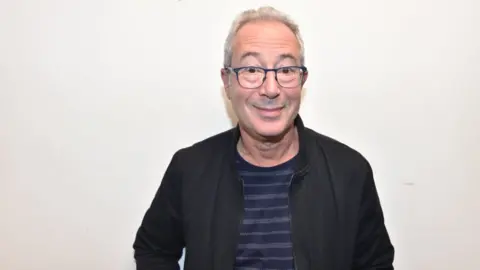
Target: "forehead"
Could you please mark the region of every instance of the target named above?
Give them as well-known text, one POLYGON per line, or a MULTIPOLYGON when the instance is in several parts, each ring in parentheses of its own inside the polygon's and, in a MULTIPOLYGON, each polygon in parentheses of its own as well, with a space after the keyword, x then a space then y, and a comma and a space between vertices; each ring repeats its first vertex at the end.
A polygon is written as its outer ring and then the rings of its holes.
POLYGON ((241 27, 235 37, 233 44, 233 48, 232 62, 237 63, 241 61, 245 58, 253 57, 266 62, 270 63, 280 58, 285 59, 286 54, 292 57, 294 61, 298 63, 300 58, 300 46, 295 35, 289 27, 282 23, 273 21, 258 21, 248 23, 241 27))

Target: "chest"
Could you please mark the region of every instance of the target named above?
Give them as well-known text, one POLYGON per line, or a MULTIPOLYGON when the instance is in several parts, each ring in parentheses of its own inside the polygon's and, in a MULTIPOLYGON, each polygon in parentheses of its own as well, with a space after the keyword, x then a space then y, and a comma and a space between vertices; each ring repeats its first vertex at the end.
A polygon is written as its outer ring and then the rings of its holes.
POLYGON ((265 269, 293 269, 293 259, 289 202, 289 189, 292 172, 279 173, 275 174, 269 173, 256 173, 240 174, 243 186, 244 206, 243 219, 240 228, 240 233, 238 241, 238 248, 236 254, 236 262, 235 266, 239 268, 249 267, 265 269))

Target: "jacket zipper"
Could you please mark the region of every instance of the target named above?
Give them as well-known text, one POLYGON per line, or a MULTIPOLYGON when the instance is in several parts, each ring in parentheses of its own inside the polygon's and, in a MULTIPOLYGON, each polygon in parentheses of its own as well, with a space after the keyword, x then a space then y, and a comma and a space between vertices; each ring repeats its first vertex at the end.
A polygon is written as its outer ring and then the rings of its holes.
POLYGON ((287 198, 288 204, 288 208, 289 218, 290 228, 291 234, 290 232, 291 237, 290 237, 292 244, 292 255, 294 263, 294 270, 299 270, 297 266, 297 262, 295 254, 294 242, 293 229, 292 219, 291 210, 290 195, 291 197, 291 188, 292 184, 295 174, 293 174, 290 180, 288 188, 288 194, 287 198))

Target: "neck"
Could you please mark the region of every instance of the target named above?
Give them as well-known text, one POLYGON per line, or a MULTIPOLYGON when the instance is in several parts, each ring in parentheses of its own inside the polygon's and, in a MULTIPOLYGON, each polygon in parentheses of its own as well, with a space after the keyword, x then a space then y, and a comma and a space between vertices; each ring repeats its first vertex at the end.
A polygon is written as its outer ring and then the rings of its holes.
POLYGON ((241 127, 240 130, 241 137, 237 145, 237 148, 241 156, 247 161, 257 166, 266 167, 274 166, 285 162, 294 157, 298 153, 299 147, 298 131, 293 124, 284 134, 274 138, 267 138, 251 135, 241 127))

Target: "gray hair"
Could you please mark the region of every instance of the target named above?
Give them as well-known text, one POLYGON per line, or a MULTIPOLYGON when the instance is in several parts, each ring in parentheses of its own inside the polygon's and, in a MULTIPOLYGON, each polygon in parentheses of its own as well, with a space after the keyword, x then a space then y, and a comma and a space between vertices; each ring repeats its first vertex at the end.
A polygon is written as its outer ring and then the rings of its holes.
POLYGON ((300 47, 300 61, 301 65, 304 65, 304 45, 303 40, 300 33, 298 25, 287 15, 272 7, 268 6, 264 6, 257 9, 250 9, 243 12, 238 15, 233 22, 231 26, 230 31, 225 42, 224 47, 224 67, 228 67, 231 65, 233 50, 233 40, 235 36, 242 26, 250 22, 259 21, 276 21, 282 23, 288 27, 295 35, 300 47))

